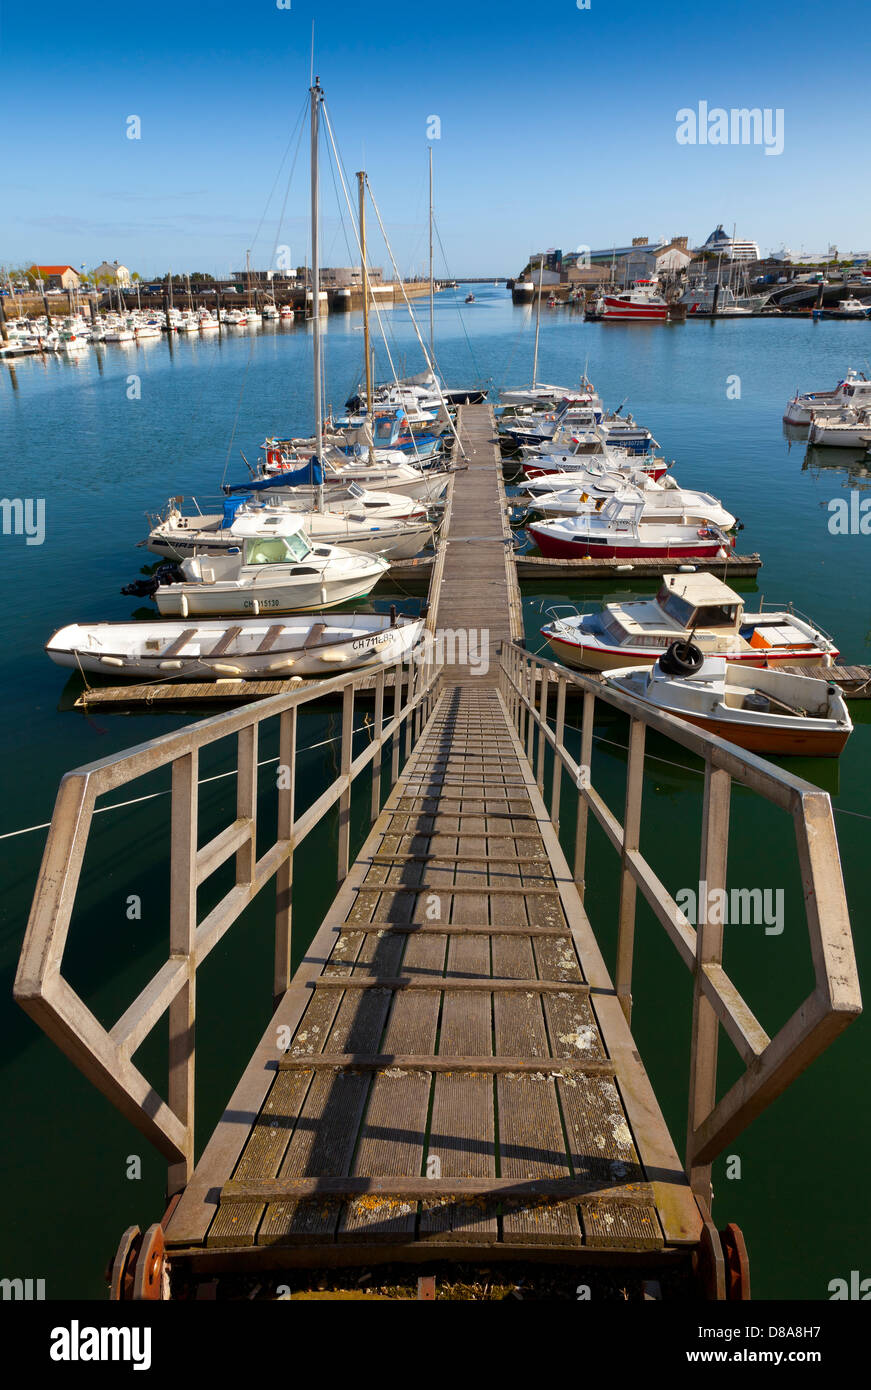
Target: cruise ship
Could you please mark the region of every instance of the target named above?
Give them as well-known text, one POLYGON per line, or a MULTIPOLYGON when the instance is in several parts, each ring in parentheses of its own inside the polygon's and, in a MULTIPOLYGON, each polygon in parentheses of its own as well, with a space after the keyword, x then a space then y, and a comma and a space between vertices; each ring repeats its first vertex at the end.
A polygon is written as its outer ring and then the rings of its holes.
POLYGON ((757 243, 728 236, 720 223, 703 244, 696 250, 696 254, 704 253, 722 255, 725 259, 739 261, 758 261, 760 257, 760 251, 757 243))

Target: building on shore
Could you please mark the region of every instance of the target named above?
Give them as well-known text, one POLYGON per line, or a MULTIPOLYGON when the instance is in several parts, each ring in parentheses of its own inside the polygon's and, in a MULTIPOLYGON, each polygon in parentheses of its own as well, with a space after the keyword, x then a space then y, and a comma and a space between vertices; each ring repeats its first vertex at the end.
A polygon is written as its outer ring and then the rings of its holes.
MULTIPOLYGON (((311 272, 309 266, 299 266, 293 275, 283 271, 246 269, 232 272, 231 278, 238 283, 247 284, 250 278, 250 283, 257 288, 270 287, 277 289, 292 286, 308 285, 311 280, 311 272)), ((361 270, 359 266, 351 267, 321 267, 320 272, 321 288, 361 288, 362 284, 361 270)), ((383 284, 383 272, 381 267, 369 267, 368 274, 370 284, 383 284)))
POLYGON ((92 273, 94 282, 99 285, 117 285, 123 288, 129 288, 132 282, 131 271, 116 260, 112 262, 105 261, 95 267, 92 273))
POLYGON ((691 259, 687 236, 679 236, 667 241, 650 242, 647 237, 635 237, 630 246, 603 248, 592 250, 580 249, 576 252, 563 255, 561 265, 561 279, 571 284, 588 284, 611 278, 621 283, 667 275, 673 275, 685 269, 691 259))
POLYGON ((79 288, 81 281, 79 275, 71 265, 32 265, 28 273, 31 279, 45 290, 71 290, 79 288))

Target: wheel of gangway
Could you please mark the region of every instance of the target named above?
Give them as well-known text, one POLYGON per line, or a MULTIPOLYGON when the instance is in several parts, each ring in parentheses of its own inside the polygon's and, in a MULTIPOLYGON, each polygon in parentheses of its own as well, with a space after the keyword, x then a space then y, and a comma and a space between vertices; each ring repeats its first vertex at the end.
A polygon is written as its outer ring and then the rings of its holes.
POLYGON ((110 1290, 109 1295, 110 1301, 122 1301, 131 1299, 133 1295, 133 1271, 141 1240, 141 1232, 139 1227, 134 1225, 128 1228, 123 1234, 112 1264, 109 1277, 110 1290))
POLYGON ((161 1301, 169 1298, 166 1277, 167 1271, 165 1253, 164 1231, 160 1223, 155 1223, 147 1229, 143 1236, 134 1271, 132 1296, 134 1300, 161 1301))
POLYGON ((730 1223, 719 1233, 722 1245, 726 1270, 726 1301, 744 1301, 751 1299, 749 1261, 745 1240, 741 1228, 734 1223, 730 1223))

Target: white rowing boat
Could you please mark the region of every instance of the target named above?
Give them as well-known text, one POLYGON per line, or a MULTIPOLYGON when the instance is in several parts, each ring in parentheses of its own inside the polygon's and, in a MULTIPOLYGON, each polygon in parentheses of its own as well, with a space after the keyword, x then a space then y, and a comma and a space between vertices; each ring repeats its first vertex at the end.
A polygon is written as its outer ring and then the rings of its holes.
POLYGON ((155 680, 236 678, 245 679, 328 676, 357 668, 386 666, 406 659, 423 636, 424 620, 380 614, 313 616, 276 622, 271 618, 245 619, 236 626, 223 621, 160 621, 117 623, 71 624, 55 632, 46 645, 46 653, 58 665, 94 674, 155 680))

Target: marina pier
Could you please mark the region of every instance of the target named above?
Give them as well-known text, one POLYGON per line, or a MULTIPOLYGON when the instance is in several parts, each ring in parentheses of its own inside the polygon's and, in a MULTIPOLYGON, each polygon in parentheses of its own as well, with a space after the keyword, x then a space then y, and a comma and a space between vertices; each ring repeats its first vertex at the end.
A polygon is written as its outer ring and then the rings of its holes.
MULTIPOLYGON (((558 1265, 575 1281, 610 1269, 651 1297, 748 1298, 751 1283, 742 1234, 729 1220, 727 1193, 712 1212, 711 1163, 860 1013, 860 995, 830 799, 821 789, 593 679, 529 652, 523 645, 519 593, 500 461, 488 407, 460 407, 460 432, 467 463, 456 474, 432 571, 427 645, 406 672, 356 673, 283 691, 69 772, 60 786, 14 988, 19 1004, 167 1161, 167 1210, 123 1234, 110 1272, 113 1299, 222 1296, 252 1276, 275 1297, 285 1277, 314 1283, 322 1272, 401 1265, 421 1278, 421 1296, 458 1261, 474 1271, 504 1261, 537 1272, 558 1265), (654 804, 643 796, 649 733, 701 758, 698 879, 712 893, 726 888, 732 791, 776 805, 790 817, 805 899, 792 924, 809 942, 813 982, 770 1035, 726 971, 723 927, 706 916, 690 922, 640 848, 654 804), (112 1026, 100 1024, 64 976, 63 961, 97 800, 162 768, 171 769, 169 947, 166 960, 112 1026), (264 982, 264 1032, 202 1153, 195 1152, 197 971, 259 893, 275 895, 274 978, 264 982), (646 988, 633 969, 638 897, 646 903, 685 967, 693 1019, 685 1057, 686 1134, 672 1135, 632 1031, 633 1002, 646 988), (297 774, 297 713, 323 695, 342 700, 337 775, 312 801, 297 774), (199 756, 206 748, 234 739, 235 796, 222 830, 203 844, 199 832, 199 756), (618 815, 597 785, 592 729, 600 702, 629 719, 624 799, 618 815), (608 922, 587 909, 587 887, 598 869, 588 833, 595 822, 618 866, 619 892, 608 922), (316 931, 294 911, 295 880, 335 872, 338 892, 316 931), (139 1069, 134 1056, 154 1029, 168 1027, 168 1083, 159 1091, 139 1069), (486 671, 473 650, 443 658, 437 634, 480 627, 484 614, 490 632, 486 671), (328 814, 336 817, 335 864, 305 863, 304 841, 328 814), (203 917, 198 913, 197 890, 228 863, 236 880, 203 917), (259 772, 260 737, 277 724, 281 778, 259 772), (716 1071, 721 1033, 740 1059, 738 1077, 721 1092, 716 1071), (368 687, 375 710, 364 734, 355 730, 355 704, 368 687), (581 701, 580 746, 570 737, 565 709, 570 694, 581 701), (353 812, 363 808, 371 829, 352 851, 353 812), (615 966, 609 971, 601 942, 616 929, 615 966), (295 934, 311 940, 293 970, 295 934)), ((667 1029, 676 1000, 657 1001, 667 1029)))

